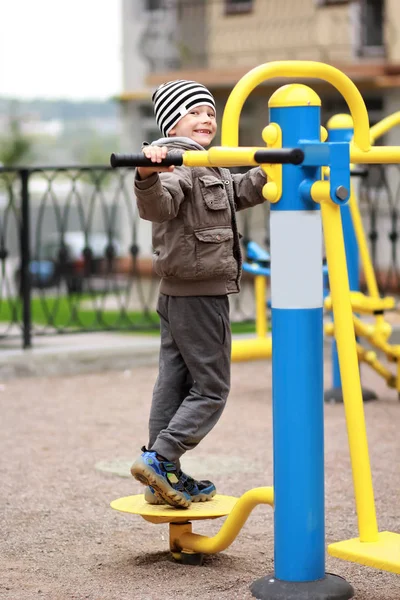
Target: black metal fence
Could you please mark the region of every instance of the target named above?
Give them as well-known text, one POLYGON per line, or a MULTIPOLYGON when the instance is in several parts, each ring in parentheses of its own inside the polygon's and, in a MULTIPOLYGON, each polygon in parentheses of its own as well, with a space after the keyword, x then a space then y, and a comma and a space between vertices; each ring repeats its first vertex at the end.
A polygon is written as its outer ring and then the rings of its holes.
POLYGON ((157 288, 157 280, 149 276, 151 260, 141 261, 141 254, 151 252, 149 235, 144 232, 142 248, 139 241, 139 221, 133 196, 132 173, 126 170, 113 170, 107 167, 48 167, 24 169, 0 169, 0 250, 1 272, 0 303, 0 337, 22 336, 24 347, 30 347, 32 335, 77 331, 112 330, 141 330, 157 328, 158 324, 153 312, 157 288))
POLYGON ((359 201, 362 212, 365 231, 368 238, 370 252, 379 288, 382 294, 389 293, 400 294, 400 252, 399 247, 400 187, 400 165, 371 165, 366 171, 366 177, 362 178, 359 193, 359 201))
MULTIPOLYGON (((33 335, 102 330, 143 331, 159 328, 155 311, 158 283, 151 270, 151 225, 138 217, 133 192, 132 170, 103 167, 44 167, 40 168, 0 169, 0 338, 22 337, 24 347, 30 347, 33 335)), ((381 292, 400 293, 399 247, 400 171, 399 166, 373 166, 362 180, 359 194, 364 223, 381 292)), ((268 244, 268 208, 266 204, 254 218, 253 210, 238 214, 240 228, 245 238, 268 244)), ((248 305, 248 296, 242 293, 232 301, 236 320, 249 318, 243 305, 248 305)))

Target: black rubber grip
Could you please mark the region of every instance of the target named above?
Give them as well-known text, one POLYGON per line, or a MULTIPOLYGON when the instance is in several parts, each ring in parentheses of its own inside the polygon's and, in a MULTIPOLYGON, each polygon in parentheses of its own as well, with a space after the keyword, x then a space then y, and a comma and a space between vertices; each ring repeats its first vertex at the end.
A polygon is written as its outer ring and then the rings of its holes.
POLYGON ((179 166, 183 165, 183 157, 179 154, 170 154, 159 163, 156 163, 147 158, 143 153, 135 154, 118 154, 112 153, 110 159, 110 163, 113 168, 120 167, 141 167, 172 166, 170 165, 179 166))
MULTIPOLYGON (((183 163, 183 155, 177 154, 170 154, 159 163, 155 163, 148 159, 142 153, 129 155, 125 154, 118 154, 112 153, 110 159, 110 163, 113 168, 120 167, 134 167, 175 166, 181 166, 183 163)), ((302 163, 304 159, 304 152, 300 149, 269 149, 256 151, 254 155, 254 160, 259 164, 265 163, 292 164, 298 165, 302 163)))
POLYGON ((271 164, 275 163, 278 164, 291 164, 298 165, 302 163, 304 159, 304 154, 303 150, 297 148, 291 149, 286 149, 272 149, 260 150, 255 152, 254 157, 255 161, 260 164, 262 163, 271 164))

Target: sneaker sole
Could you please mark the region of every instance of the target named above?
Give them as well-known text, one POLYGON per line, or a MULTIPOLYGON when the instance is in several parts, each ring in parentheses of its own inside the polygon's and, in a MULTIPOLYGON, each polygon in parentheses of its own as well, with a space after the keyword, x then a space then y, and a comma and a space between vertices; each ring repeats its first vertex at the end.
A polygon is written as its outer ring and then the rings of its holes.
POLYGON ((182 494, 170 486, 164 479, 164 478, 156 474, 153 469, 143 462, 135 462, 131 468, 131 473, 135 479, 145 485, 153 488, 158 496, 162 498, 168 505, 178 508, 188 508, 192 501, 187 499, 182 494))
POLYGON ((201 494, 203 493, 191 497, 192 502, 205 502, 211 500, 216 494, 216 490, 213 491, 207 494, 201 494))
MULTIPOLYGON (((164 500, 156 495, 146 491, 144 493, 144 498, 146 502, 152 505, 161 505, 165 504, 164 500)), ((194 503, 210 501, 216 494, 216 490, 215 490, 207 494, 199 494, 191 497, 191 502, 194 503)))

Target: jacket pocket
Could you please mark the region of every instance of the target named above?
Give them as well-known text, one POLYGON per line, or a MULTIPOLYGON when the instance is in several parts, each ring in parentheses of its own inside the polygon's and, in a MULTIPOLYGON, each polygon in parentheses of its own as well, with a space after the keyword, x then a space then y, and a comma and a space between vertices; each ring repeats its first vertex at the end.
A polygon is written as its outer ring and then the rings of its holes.
POLYGON ((222 210, 228 208, 228 199, 224 181, 221 180, 216 177, 208 175, 206 175, 199 178, 201 192, 207 209, 212 210, 222 210))
POLYGON ((194 265, 196 260, 193 236, 186 236, 183 230, 177 231, 168 231, 163 234, 161 243, 159 243, 158 248, 154 250, 153 259, 154 270, 159 277, 171 277, 183 279, 193 279, 194 275, 194 265))
POLYGON ((211 277, 224 274, 228 275, 232 260, 234 260, 233 255, 233 231, 227 227, 212 228, 199 230, 195 230, 194 233, 196 240, 196 263, 198 276, 211 277))

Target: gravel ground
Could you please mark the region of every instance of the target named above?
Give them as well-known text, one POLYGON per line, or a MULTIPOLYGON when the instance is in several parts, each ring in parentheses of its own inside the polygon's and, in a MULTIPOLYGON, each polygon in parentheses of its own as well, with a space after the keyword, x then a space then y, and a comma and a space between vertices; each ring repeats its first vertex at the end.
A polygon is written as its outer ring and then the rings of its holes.
MULTIPOLYGON (((50 600, 89 600, 252 599, 248 586, 256 579, 273 571, 273 519, 270 507, 260 506, 255 509, 236 540, 225 552, 205 559, 202 567, 184 566, 173 561, 168 551, 168 525, 153 525, 138 517, 113 511, 108 505, 112 499, 142 492, 142 486, 131 478, 95 468, 100 464, 128 465, 146 439, 150 395, 156 374, 155 367, 142 367, 130 371, 48 378, 14 379, 0 386, 1 420, 0 461, 1 483, 0 598, 11 600, 29 600, 43 598, 50 600)), ((253 487, 272 484, 272 464, 270 364, 261 363, 233 364, 233 387, 226 411, 215 429, 188 458, 188 468, 195 477, 212 477, 221 493, 238 496, 253 487), (250 459, 251 468, 246 468, 245 457, 250 459)), ((400 406, 395 392, 385 389, 383 382, 371 372, 364 377, 365 384, 381 393, 380 401, 365 405, 373 471, 379 529, 400 532, 400 438, 399 434, 400 406)), ((326 543, 358 536, 343 407, 330 405, 325 408, 326 436, 326 543)), ((400 576, 327 558, 327 571, 343 576, 354 586, 358 600, 389 600, 400 599, 400 576)), ((194 532, 213 535, 220 529, 222 519, 193 524, 194 532)))

